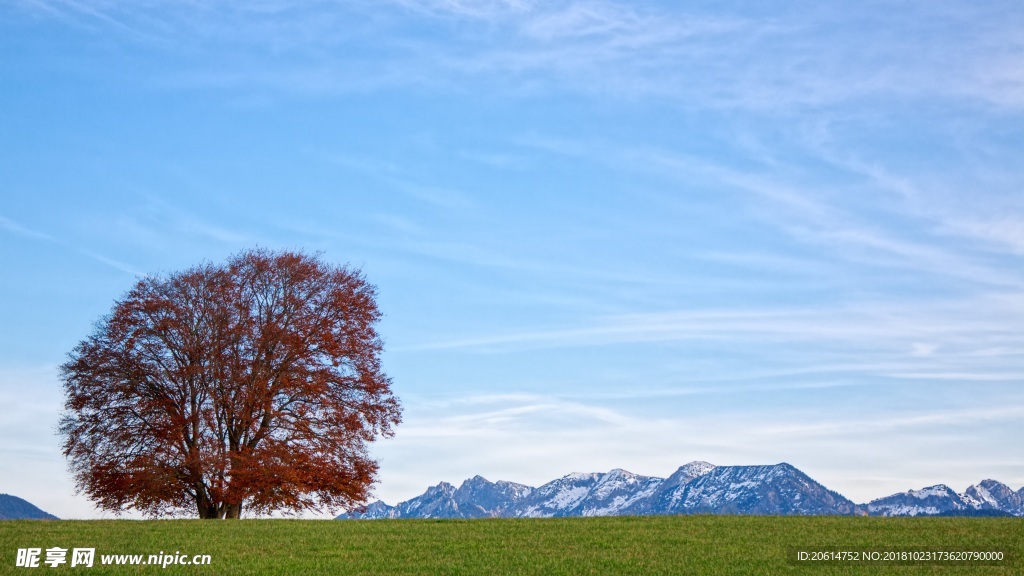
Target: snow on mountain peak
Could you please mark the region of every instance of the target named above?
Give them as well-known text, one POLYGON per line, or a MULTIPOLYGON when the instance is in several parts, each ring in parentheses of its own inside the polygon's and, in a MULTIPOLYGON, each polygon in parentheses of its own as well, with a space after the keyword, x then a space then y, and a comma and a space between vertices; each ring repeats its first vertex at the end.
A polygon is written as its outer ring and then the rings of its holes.
POLYGON ((591 473, 573 472, 563 477, 562 480, 573 481, 588 480, 592 480, 597 478, 599 474, 591 473))
POLYGON ((908 491, 908 494, 919 499, 924 499, 930 497, 949 497, 951 493, 954 493, 951 488, 943 484, 939 484, 918 490, 912 490, 908 491))
POLYGON ((392 507, 378 501, 361 509, 342 514, 339 518, 446 518, 529 517, 715 513, 738 514, 865 514, 883 516, 906 516, 948 514, 988 515, 1001 514, 1024 516, 1024 488, 1017 492, 994 480, 984 480, 959 494, 943 483, 877 499, 859 506, 815 481, 788 463, 756 466, 717 466, 697 460, 680 467, 667 479, 639 475, 620 468, 604 473, 572 473, 536 488, 507 481, 491 482, 479 475, 466 479, 458 489, 445 481, 428 488, 423 494, 392 507))
POLYGON ((697 476, 702 476, 717 467, 715 465, 704 461, 693 461, 680 467, 680 470, 684 470, 696 477, 697 476))

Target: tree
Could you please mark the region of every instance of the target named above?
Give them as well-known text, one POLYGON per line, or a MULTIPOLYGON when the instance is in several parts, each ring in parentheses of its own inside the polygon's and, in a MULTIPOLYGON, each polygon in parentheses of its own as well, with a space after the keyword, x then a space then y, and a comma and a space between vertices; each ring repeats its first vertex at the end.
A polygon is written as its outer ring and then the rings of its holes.
POLYGON ((143 277, 97 324, 94 333, 75 347, 61 370, 67 400, 59 431, 77 488, 104 510, 119 512, 132 508, 151 516, 180 514, 193 509, 200 518, 239 518, 244 508, 254 514, 351 507, 367 500, 379 465, 367 455, 367 444, 379 436, 392 436, 402 410, 380 365, 381 341, 374 327, 381 315, 375 303, 376 290, 359 271, 328 265, 315 256, 257 249, 239 254, 222 265, 205 264, 163 277, 143 277))

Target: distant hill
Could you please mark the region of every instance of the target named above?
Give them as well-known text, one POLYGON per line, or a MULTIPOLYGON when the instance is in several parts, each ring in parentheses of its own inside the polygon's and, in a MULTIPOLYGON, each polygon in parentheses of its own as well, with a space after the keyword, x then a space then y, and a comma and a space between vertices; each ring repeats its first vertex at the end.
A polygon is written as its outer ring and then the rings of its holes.
POLYGON ((47 513, 25 500, 8 494, 0 494, 0 520, 34 519, 53 520, 57 520, 57 517, 47 513))

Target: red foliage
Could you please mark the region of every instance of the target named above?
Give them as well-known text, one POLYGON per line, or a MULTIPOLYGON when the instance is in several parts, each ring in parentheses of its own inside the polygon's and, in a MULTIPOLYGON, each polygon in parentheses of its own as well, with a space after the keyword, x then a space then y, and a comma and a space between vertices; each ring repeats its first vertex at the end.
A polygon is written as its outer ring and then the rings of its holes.
POLYGON ((143 278, 98 324, 94 333, 75 348, 61 370, 67 398, 60 429, 64 441, 63 448, 78 487, 102 509, 118 512, 132 507, 152 516, 197 511, 200 518, 238 518, 244 507, 253 513, 348 508, 367 500, 378 466, 367 454, 367 444, 379 436, 391 436, 402 410, 380 365, 381 342, 374 327, 380 316, 375 301, 375 288, 357 271, 327 265, 317 258, 297 253, 256 250, 242 253, 222 265, 205 264, 170 276, 143 278))

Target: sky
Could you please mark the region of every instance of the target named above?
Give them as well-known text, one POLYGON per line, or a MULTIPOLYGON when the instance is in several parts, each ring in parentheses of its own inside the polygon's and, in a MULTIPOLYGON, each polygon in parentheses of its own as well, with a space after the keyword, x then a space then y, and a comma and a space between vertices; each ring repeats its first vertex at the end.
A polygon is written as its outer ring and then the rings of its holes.
POLYGON ((630 471, 663 478, 691 460, 727 465, 789 463, 857 503, 942 482, 959 491, 985 478, 1024 487, 1024 10, 1018 1, 682 2, 591 0, 255 0, 5 0, 0 9, 0 492, 17 495, 62 518, 109 518, 74 490, 55 430, 64 402, 57 366, 143 274, 167 274, 255 247, 317 252, 328 262, 357 266, 378 289, 385 368, 404 407, 404 423, 370 450, 381 466, 375 495, 393 505, 445 480, 457 485, 473 475, 537 485, 572 472, 630 471))

